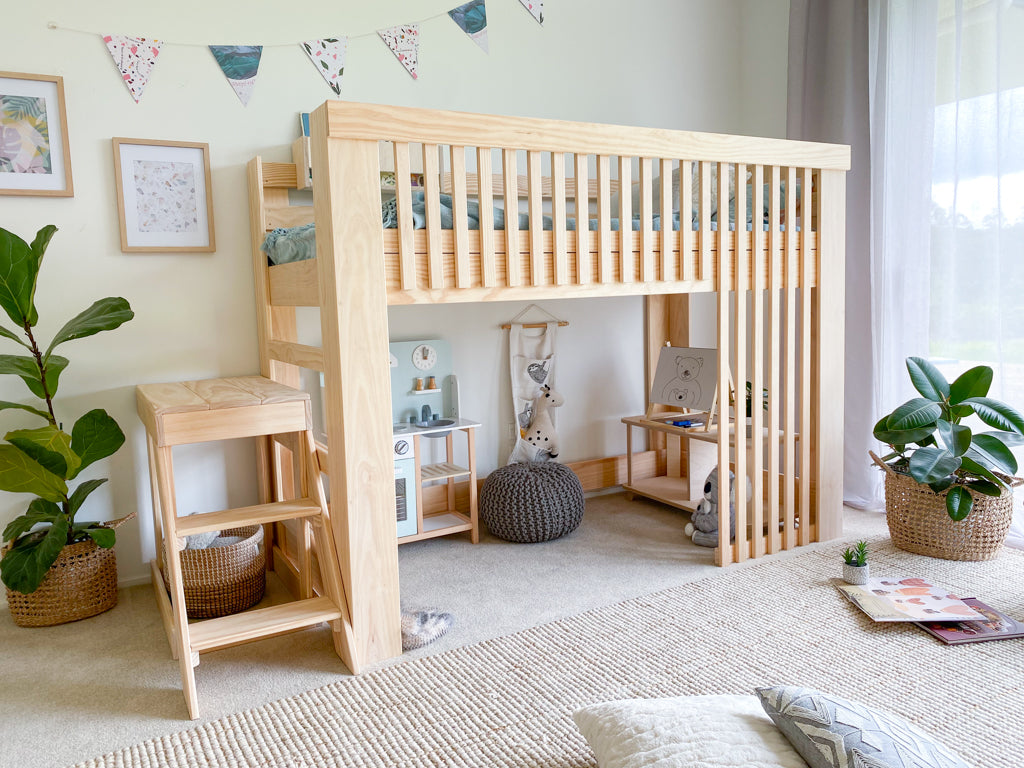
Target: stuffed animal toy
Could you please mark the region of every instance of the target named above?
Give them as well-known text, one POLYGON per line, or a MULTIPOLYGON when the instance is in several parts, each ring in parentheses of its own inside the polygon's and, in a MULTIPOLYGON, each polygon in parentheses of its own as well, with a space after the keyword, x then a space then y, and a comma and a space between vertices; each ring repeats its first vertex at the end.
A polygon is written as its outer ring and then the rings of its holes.
POLYGON ((547 384, 540 388, 540 392, 534 400, 532 419, 522 438, 538 451, 534 460, 542 461, 556 458, 559 453, 558 437, 549 412, 549 408, 558 407, 564 404, 564 397, 551 389, 547 384))
MULTIPOLYGON (((708 547, 717 547, 719 538, 718 468, 716 466, 709 474, 704 485, 704 496, 691 516, 691 523, 686 524, 685 533, 698 545, 708 547)), ((729 511, 730 541, 735 537, 735 473, 729 471, 729 511)), ((752 488, 749 478, 746 478, 746 500, 749 501, 752 495, 752 488)))

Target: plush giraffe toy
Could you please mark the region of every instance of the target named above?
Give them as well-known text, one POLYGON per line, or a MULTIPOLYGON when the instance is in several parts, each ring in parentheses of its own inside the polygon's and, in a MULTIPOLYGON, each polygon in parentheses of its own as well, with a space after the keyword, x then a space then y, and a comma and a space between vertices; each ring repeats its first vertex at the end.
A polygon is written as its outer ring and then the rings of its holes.
POLYGON ((549 412, 549 408, 558 407, 564 404, 564 397, 551 389, 549 385, 543 385, 533 403, 533 416, 524 436, 525 441, 537 450, 536 460, 541 461, 555 458, 559 455, 558 438, 549 412))

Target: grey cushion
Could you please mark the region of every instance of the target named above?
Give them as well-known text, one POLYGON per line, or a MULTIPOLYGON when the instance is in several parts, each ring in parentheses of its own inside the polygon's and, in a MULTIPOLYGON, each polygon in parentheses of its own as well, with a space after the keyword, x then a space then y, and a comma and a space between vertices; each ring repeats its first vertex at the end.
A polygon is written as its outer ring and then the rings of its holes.
POLYGON ((537 543, 557 538, 574 530, 582 520, 584 509, 584 494, 580 481, 574 472, 564 465, 551 461, 515 463, 496 469, 486 479, 481 490, 479 505, 480 517, 494 536, 510 541, 524 543, 537 543))
POLYGON ((969 768, 960 758, 919 729, 899 717, 835 696, 796 686, 775 686, 755 689, 763 708, 811 768, 969 768))

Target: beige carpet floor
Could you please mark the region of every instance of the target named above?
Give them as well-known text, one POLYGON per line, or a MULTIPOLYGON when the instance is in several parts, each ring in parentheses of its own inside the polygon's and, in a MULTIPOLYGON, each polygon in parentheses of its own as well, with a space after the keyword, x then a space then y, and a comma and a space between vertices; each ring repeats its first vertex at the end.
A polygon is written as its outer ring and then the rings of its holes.
MULTIPOLYGON (((83 768, 121 768, 126 766, 319 768, 329 766, 508 766, 578 767, 595 765, 592 755, 570 720, 574 707, 607 699, 707 693, 743 693, 765 683, 795 683, 824 689, 900 714, 939 737, 978 768, 1018 768, 1024 764, 1024 641, 1018 639, 948 648, 909 624, 874 624, 838 594, 827 580, 839 572, 839 545, 831 544, 787 558, 773 559, 484 642, 373 671, 82 763, 83 768)), ((872 541, 874 575, 922 575, 981 598, 1013 615, 1024 615, 1024 553, 1006 549, 998 559, 982 563, 954 563, 901 553, 881 538, 872 541)))

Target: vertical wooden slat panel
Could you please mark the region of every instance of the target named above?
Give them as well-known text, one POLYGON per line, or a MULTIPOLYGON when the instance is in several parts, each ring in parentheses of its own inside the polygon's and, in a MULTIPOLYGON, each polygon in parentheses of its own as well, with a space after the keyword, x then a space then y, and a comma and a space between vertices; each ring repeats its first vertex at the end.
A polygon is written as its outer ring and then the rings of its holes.
POLYGON ((467 204, 466 175, 466 159, 464 146, 452 145, 450 149, 450 157, 453 188, 452 194, 453 232, 455 255, 456 288, 471 288, 471 272, 467 204))
POLYGON ((426 220, 425 224, 427 233, 429 286, 431 290, 444 289, 443 271, 442 226, 440 216, 440 200, 439 149, 437 144, 423 144, 424 177, 424 193, 426 220))
POLYGON ((557 152, 551 154, 552 206, 552 219, 555 285, 566 285, 568 281, 568 269, 566 245, 566 189, 564 159, 564 154, 557 152))
POLYGON ((763 223, 764 197, 764 166, 756 165, 753 169, 752 192, 752 264, 751 337, 750 341, 752 398, 751 410, 752 422, 751 470, 752 492, 751 518, 753 535, 752 557, 756 558, 762 556, 765 550, 764 527, 763 471, 764 463, 764 441, 762 436, 764 425, 764 414, 762 396, 764 384, 764 296, 765 284, 764 265, 768 262, 764 252, 765 238, 763 223))
POLYGON ((531 285, 538 286, 548 283, 544 271, 543 225, 542 169, 540 152, 531 150, 527 152, 528 178, 528 198, 531 280, 531 285))
POLYGON ((576 254, 577 282, 581 285, 589 284, 592 280, 591 269, 591 262, 588 251, 589 207, 588 156, 584 154, 575 154, 574 158, 575 164, 575 202, 577 239, 576 254))
POLYGON ((789 549, 796 545, 795 529, 796 455, 795 451, 797 392, 796 365, 796 317, 797 285, 800 278, 797 270, 796 193, 796 168, 786 167, 785 209, 786 217, 785 240, 785 320, 784 324, 785 394, 785 421, 783 442, 784 450, 784 507, 785 525, 783 537, 783 548, 789 549))
POLYGON ((495 254, 494 241, 494 227, 493 216, 489 214, 493 209, 492 157, 490 148, 477 148, 477 164, 479 209, 482 213, 479 218, 481 271, 482 283, 484 287, 494 287, 496 280, 495 254))
POLYGON ((400 272, 402 290, 413 290, 417 287, 415 260, 414 229, 411 196, 411 178, 409 144, 402 142, 394 142, 393 146, 396 178, 396 187, 395 191, 398 216, 400 272))
POLYGON ((800 260, 800 387, 800 416, 799 427, 801 435, 800 446, 799 502, 800 514, 799 544, 805 545, 811 542, 813 519, 810 500, 812 426, 811 421, 811 355, 812 347, 811 288, 813 263, 809 248, 809 232, 814 208, 811 169, 803 167, 800 172, 802 205, 799 242, 800 260))
POLYGON ((659 163, 660 191, 660 221, 661 233, 657 277, 664 281, 674 281, 678 278, 677 263, 674 251, 675 240, 674 235, 672 214, 673 210, 672 189, 672 161, 667 159, 661 159, 659 163))
POLYGON ((825 541, 842 535, 843 469, 843 409, 835 406, 844 402, 844 368, 842 360, 836 360, 835 350, 844 348, 845 301, 846 175, 844 171, 822 170, 819 174, 817 230, 817 249, 818 263, 814 313, 816 335, 814 339, 815 356, 818 362, 814 390, 812 417, 816 439, 812 441, 816 484, 817 526, 818 540, 825 541))
POLYGON ((767 385, 769 402, 767 443, 768 447, 768 473, 769 529, 768 552, 772 553, 781 550, 780 521, 780 491, 779 486, 780 464, 780 409, 782 401, 780 390, 781 382, 780 372, 781 360, 780 292, 781 282, 781 248, 782 234, 780 230, 781 212, 780 187, 780 168, 772 165, 769 176, 769 280, 768 286, 769 314, 768 332, 769 348, 768 362, 769 372, 767 385))
MULTIPOLYGON (((747 379, 747 293, 749 286, 748 240, 746 236, 745 217, 747 193, 745 164, 737 164, 735 168, 735 273, 733 281, 735 288, 734 308, 735 320, 733 335, 735 347, 735 401, 736 424, 735 435, 736 515, 735 560, 740 563, 748 558, 750 551, 747 536, 748 505, 746 499, 747 477, 747 450, 745 404, 745 386, 747 379)), ((752 433, 752 441, 756 443, 762 439, 760 433, 752 433)), ((719 225, 720 230, 729 228, 721 219, 719 225)), ((755 539, 762 533, 755 528, 752 532, 755 539)), ((751 408, 755 402, 752 395, 751 408)))
POLYGON ((640 281, 645 282, 654 281, 654 246, 653 213, 652 164, 652 158, 641 157, 640 162, 640 255, 641 264, 640 281))
POLYGON ((632 283, 635 278, 635 268, 632 244, 632 161, 630 157, 619 156, 618 168, 619 188, 619 209, 617 213, 619 220, 619 239, 620 283, 632 283))
POLYGON ((610 157, 601 155, 597 157, 598 195, 597 207, 598 211, 599 281, 603 283, 612 282, 614 278, 611 259, 612 245, 611 218, 610 207, 611 202, 610 183, 610 157))
POLYGON ((713 239, 711 228, 711 162, 701 161, 699 165, 699 183, 700 187, 699 214, 700 261, 699 280, 710 280, 712 276, 711 250, 713 239))
POLYGON ((679 164, 679 177, 680 245, 680 257, 682 270, 681 274, 684 281, 691 281, 695 279, 695 264, 693 255, 694 239, 693 218, 692 181, 693 163, 688 160, 681 160, 679 164))
MULTIPOLYGON (((729 419, 730 351, 730 324, 729 301, 732 278, 727 245, 728 227, 719 226, 716 234, 717 250, 717 289, 718 395, 718 421, 717 464, 719 468, 719 499, 729 499, 730 439, 729 419)), ((723 503, 719 508, 719 542, 716 551, 716 562, 722 566, 733 562, 733 550, 730 540, 730 524, 729 505, 723 503)), ((728 206, 728 164, 718 163, 718 206, 728 206)), ((737 478, 736 493, 737 502, 742 496, 741 487, 737 478)), ((705 275, 710 276, 711 270, 710 265, 705 275)), ((711 238, 707 237, 709 248, 711 238)))
POLYGON ((522 285, 521 266, 520 233, 518 226, 518 179, 516 151, 511 149, 503 149, 504 201, 506 250, 507 286, 513 287, 522 285))

